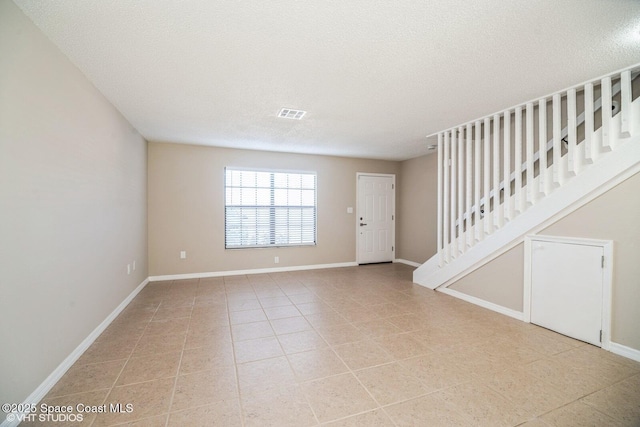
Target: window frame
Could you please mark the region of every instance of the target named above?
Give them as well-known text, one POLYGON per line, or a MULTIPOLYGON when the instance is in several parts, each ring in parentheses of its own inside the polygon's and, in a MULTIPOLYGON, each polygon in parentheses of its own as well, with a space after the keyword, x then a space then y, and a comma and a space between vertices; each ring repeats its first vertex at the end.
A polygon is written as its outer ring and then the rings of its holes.
MULTIPOLYGON (((224 219, 224 242, 225 250, 278 248, 295 247, 306 247, 317 246, 318 232, 318 176, 317 171, 305 170, 277 169, 225 166, 223 175, 224 219), (227 205, 227 190, 229 187, 227 183, 227 171, 250 172, 276 174, 312 175, 314 179, 314 189, 313 206, 307 205, 301 205, 300 208, 313 208, 313 242, 289 243, 284 244, 279 243, 241 245, 228 245, 227 230, 227 207, 242 207, 241 205, 227 205)), ((283 188, 275 187, 272 179, 270 187, 270 205, 271 209, 279 207, 274 204, 274 190, 283 188)), ((276 228, 274 221, 270 220, 269 224, 270 234, 275 236, 276 228)), ((243 207, 256 209, 266 206, 260 205, 247 205, 243 207)), ((281 207, 299 207, 294 205, 280 206, 281 207)), ((234 187, 237 188, 261 188, 260 187, 234 187)), ((256 223, 256 229, 258 228, 256 223)))

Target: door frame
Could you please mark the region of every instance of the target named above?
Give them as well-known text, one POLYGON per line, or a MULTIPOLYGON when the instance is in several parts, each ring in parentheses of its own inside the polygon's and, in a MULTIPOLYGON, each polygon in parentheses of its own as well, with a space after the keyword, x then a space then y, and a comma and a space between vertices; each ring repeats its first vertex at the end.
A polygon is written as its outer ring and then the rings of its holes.
POLYGON ((610 350, 611 338, 612 289, 613 273, 613 240, 605 240, 558 236, 536 235, 526 235, 524 241, 524 281, 523 304, 523 320, 528 323, 531 323, 531 303, 532 281, 532 246, 533 242, 544 242, 559 243, 583 245, 601 247, 604 255, 603 278, 602 313, 602 330, 601 349, 610 350))
POLYGON ((395 262, 396 256, 395 246, 396 246, 395 238, 396 220, 395 218, 396 214, 396 174, 373 173, 361 172, 356 172, 356 199, 355 203, 356 207, 356 214, 354 223, 356 240, 356 264, 360 265, 360 254, 359 249, 360 249, 359 226, 360 208, 359 201, 359 179, 361 176, 388 177, 392 178, 392 226, 391 233, 392 255, 392 262, 395 262))

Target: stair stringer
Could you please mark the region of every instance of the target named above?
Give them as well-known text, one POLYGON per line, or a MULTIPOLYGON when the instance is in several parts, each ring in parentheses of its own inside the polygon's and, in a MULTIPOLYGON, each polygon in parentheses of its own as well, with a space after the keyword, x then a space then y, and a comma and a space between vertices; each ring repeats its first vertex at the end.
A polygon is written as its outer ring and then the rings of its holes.
POLYGON ((449 263, 439 267, 439 255, 436 254, 413 272, 413 283, 432 289, 449 286, 458 280, 521 243, 526 235, 535 234, 591 201, 640 171, 640 134, 626 139, 612 151, 605 154, 593 164, 555 190, 499 229, 459 255, 449 263))

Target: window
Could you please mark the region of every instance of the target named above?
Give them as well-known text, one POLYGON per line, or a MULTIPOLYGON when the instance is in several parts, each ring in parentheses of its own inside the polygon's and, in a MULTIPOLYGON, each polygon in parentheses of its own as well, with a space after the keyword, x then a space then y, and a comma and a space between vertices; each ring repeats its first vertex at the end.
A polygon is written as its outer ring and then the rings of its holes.
POLYGON ((225 174, 225 248, 265 247, 279 246, 316 245, 316 173, 294 173, 270 171, 231 169, 226 167, 225 174))

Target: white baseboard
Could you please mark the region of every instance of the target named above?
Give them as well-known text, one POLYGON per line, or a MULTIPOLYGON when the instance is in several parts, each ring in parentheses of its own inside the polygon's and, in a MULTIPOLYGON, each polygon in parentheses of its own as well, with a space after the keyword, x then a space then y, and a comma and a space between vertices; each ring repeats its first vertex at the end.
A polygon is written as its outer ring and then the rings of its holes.
POLYGON ((423 264, 415 262, 403 259, 396 259, 392 262, 396 263, 400 263, 408 265, 417 268, 421 266, 423 264))
POLYGON ((631 359, 635 361, 640 362, 640 350, 634 349, 614 342, 610 342, 610 346, 609 351, 615 354, 631 359))
POLYGON ((501 306, 473 296, 468 295, 458 291, 449 288, 442 287, 435 289, 438 291, 471 303, 505 315, 513 318, 519 320, 523 321, 523 313, 518 311, 501 306))
MULTIPOLYGON (((37 404, 53 387, 98 337, 149 282, 148 277, 134 289, 129 296, 114 309, 101 324, 96 327, 63 361, 24 401, 23 406, 27 407, 31 404, 37 404)), ((20 422, 20 415, 28 412, 24 412, 15 417, 13 421, 9 421, 10 417, 0 424, 0 427, 12 427, 17 426, 20 422)))
MULTIPOLYGON (((474 304, 508 316, 518 320, 524 321, 523 313, 477 298, 449 288, 440 287, 435 290, 474 304)), ((614 342, 610 342, 609 347, 609 351, 613 353, 630 359, 635 361, 640 362, 640 350, 634 349, 614 342)))
POLYGON ((351 267, 359 265, 355 262, 348 262, 344 263, 320 264, 297 266, 283 267, 236 270, 212 272, 196 273, 180 274, 168 275, 150 276, 149 281, 153 282, 158 281, 177 280, 203 278, 229 276, 259 274, 296 271, 347 267, 351 267))

